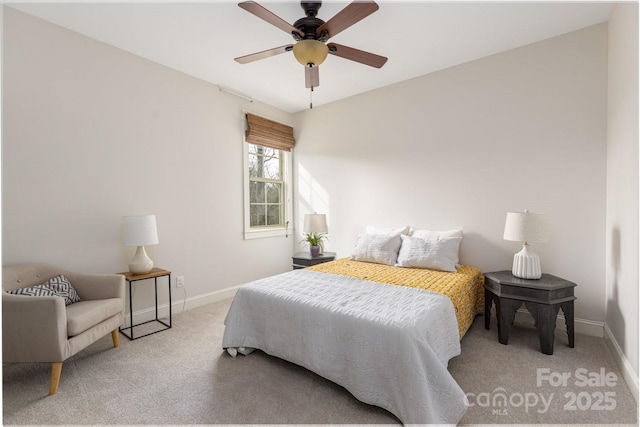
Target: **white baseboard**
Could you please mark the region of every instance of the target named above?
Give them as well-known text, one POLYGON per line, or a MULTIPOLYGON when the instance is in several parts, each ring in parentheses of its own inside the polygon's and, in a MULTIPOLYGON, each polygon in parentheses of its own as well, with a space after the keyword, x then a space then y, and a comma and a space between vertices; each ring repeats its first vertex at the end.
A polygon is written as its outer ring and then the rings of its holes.
MULTIPOLYGON (((234 297, 237 291, 242 285, 235 286, 195 296, 196 297, 187 298, 185 310, 194 308, 208 304, 217 302, 225 300, 234 297)), ((184 300, 181 300, 180 302, 172 304, 175 305, 182 306, 184 300)))
MULTIPOLYGON (((598 322, 585 319, 575 318, 574 321, 574 329, 575 333, 578 333, 601 338, 604 337, 604 322, 598 322)), ((516 312, 515 322, 523 324, 533 324, 534 320, 529 311, 523 308, 519 308, 516 312)), ((556 328, 566 332, 565 317, 562 315, 557 315, 556 328)))
POLYGON ((636 403, 640 402, 638 394, 639 390, 639 383, 638 378, 634 372, 632 367, 609 327, 605 323, 604 327, 605 335, 605 340, 612 350, 613 353, 620 368, 625 381, 635 399, 636 403))

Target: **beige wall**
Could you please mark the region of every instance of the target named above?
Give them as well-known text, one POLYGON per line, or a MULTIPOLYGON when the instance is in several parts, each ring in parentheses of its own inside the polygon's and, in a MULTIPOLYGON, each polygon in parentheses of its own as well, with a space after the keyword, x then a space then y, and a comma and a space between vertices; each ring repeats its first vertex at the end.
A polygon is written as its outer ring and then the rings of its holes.
POLYGON ((502 240, 506 212, 525 209, 549 214, 551 242, 531 246, 540 255, 543 271, 577 282, 576 317, 597 322, 605 321, 605 253, 607 74, 607 25, 602 24, 407 81, 294 115, 297 135, 295 166, 298 225, 304 212, 326 212, 329 216, 329 248, 342 256, 349 255, 358 234, 369 224, 384 227, 410 226, 433 229, 463 228, 465 232, 460 260, 486 271, 511 268, 513 254, 521 249, 518 243, 502 240))
MULTIPOLYGON (((291 115, 258 103, 252 103, 220 91, 215 86, 11 9, 4 7, 4 106, 2 151, 3 263, 45 262, 80 271, 103 273, 125 271, 135 249, 121 247, 119 240, 122 215, 156 213, 160 244, 146 248, 156 265, 184 276, 188 297, 199 297, 261 277, 291 269, 292 237, 243 241, 243 107, 283 122, 292 122, 291 115)), ((174 300, 181 300, 185 295, 174 287, 174 300)), ((148 298, 145 305, 153 305, 153 300, 148 298)))
POLYGON ((637 399, 638 379, 638 341, 639 337, 638 316, 639 257, 638 246, 638 170, 639 166, 638 91, 638 3, 615 4, 609 24, 608 116, 607 177, 606 264, 607 292, 606 325, 616 344, 624 355, 623 363, 627 364, 635 380, 635 393, 637 399))

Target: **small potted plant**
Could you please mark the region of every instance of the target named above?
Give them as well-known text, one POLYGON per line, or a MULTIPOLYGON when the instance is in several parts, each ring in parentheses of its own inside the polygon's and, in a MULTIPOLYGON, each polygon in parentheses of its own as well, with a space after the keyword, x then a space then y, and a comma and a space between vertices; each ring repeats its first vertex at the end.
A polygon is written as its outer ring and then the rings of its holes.
POLYGON ((310 252, 312 257, 317 257, 322 253, 323 245, 323 241, 326 237, 324 233, 307 233, 305 239, 302 240, 308 243, 310 247, 310 252))
POLYGON ((304 222, 303 233, 305 237, 301 242, 305 242, 309 244, 310 248, 311 257, 317 257, 322 253, 323 245, 323 239, 325 239, 328 231, 325 214, 304 214, 304 222))

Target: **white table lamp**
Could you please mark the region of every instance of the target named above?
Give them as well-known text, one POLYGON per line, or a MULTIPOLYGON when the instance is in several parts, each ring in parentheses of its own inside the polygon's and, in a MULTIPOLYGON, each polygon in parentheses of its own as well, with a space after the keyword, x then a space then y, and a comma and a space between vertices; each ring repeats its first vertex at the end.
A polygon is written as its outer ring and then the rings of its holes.
POLYGON ((522 250, 514 255, 512 273, 516 277, 526 279, 540 279, 542 275, 540 261, 538 255, 529 250, 529 243, 536 243, 545 242, 549 240, 548 220, 546 214, 540 213, 531 213, 526 210, 523 212, 508 212, 507 214, 503 238, 504 240, 524 242, 522 250))
POLYGON ((123 216, 122 239, 123 246, 137 246, 136 253, 129 263, 129 271, 134 274, 145 274, 151 271, 153 267, 153 262, 146 253, 144 246, 159 243, 157 231, 156 219, 155 215, 143 215, 139 216, 123 216))

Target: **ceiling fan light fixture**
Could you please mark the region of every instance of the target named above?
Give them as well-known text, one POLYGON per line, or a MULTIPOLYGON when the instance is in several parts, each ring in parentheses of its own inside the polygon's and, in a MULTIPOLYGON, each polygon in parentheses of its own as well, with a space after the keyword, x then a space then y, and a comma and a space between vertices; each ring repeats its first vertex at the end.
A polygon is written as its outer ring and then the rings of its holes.
POLYGON ((319 66, 327 57, 329 50, 326 44, 320 41, 311 39, 305 39, 297 42, 293 47, 293 53, 298 62, 304 66, 312 65, 313 66, 319 66))

